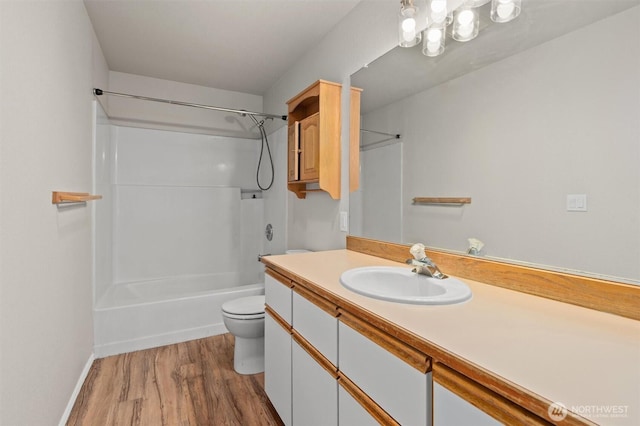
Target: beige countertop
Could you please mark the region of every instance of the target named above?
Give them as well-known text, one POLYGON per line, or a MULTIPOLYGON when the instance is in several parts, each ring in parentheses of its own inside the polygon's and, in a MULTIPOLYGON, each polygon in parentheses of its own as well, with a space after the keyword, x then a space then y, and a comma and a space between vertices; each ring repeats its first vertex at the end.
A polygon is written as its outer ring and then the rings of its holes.
POLYGON ((299 276, 329 292, 383 318, 433 344, 547 400, 560 403, 585 418, 602 425, 640 425, 640 322, 622 317, 555 301, 465 279, 474 294, 471 300, 456 305, 434 306, 403 304, 378 300, 357 294, 343 287, 339 282, 340 273, 355 267, 381 265, 411 267, 395 262, 347 250, 329 251, 276 256, 269 256, 268 262, 299 276))

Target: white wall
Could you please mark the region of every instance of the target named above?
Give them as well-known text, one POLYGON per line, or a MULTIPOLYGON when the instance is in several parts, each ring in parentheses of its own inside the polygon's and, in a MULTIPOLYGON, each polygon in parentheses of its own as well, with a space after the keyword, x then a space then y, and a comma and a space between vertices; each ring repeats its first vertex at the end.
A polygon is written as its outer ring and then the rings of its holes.
MULTIPOLYGON (((286 101, 318 79, 323 79, 348 85, 351 74, 383 54, 395 46, 397 42, 397 19, 398 5, 396 1, 382 0, 364 0, 319 43, 302 58, 265 93, 264 100, 265 110, 274 113, 287 114, 286 101)), ((349 207, 348 180, 348 125, 342 127, 342 199, 337 201, 322 193, 310 193, 305 200, 299 200, 293 195, 288 195, 288 248, 307 248, 315 250, 331 249, 344 247, 347 233, 339 231, 339 211, 348 212, 349 207)), ((342 122, 348 123, 348 101, 343 91, 343 109, 342 122)), ((274 144, 286 144, 286 132, 274 133, 274 144)), ((275 126, 284 124, 275 122, 275 126)))
POLYGON ((93 82, 92 74, 104 76, 105 70, 92 69, 101 62, 93 59, 100 56, 84 5, 79 1, 54 2, 2 1, 0 5, 0 242, 0 425, 55 425, 61 418, 78 380, 92 353, 91 204, 75 208, 59 209, 51 203, 51 190, 91 191, 92 86, 105 83, 98 78, 93 82))
POLYGON ((351 234, 384 241, 398 242, 402 240, 402 228, 403 222, 402 215, 404 203, 402 188, 402 142, 376 145, 360 150, 361 173, 360 182, 360 188, 351 195, 350 206, 351 234))
POLYGON ((636 7, 371 113, 362 122, 395 123, 403 137, 403 242, 424 242, 430 246, 466 251, 468 237, 480 238, 486 245, 484 252, 490 256, 601 274, 640 282, 640 100, 640 7, 636 7), (417 196, 472 196, 472 204, 459 208, 412 205, 411 199, 417 196), (566 212, 566 195, 575 193, 588 195, 588 213, 566 212))
MULTIPOLYGON (((271 241, 267 240, 263 233, 260 234, 261 241, 263 242, 264 254, 283 254, 287 248, 287 203, 289 191, 287 189, 287 145, 286 143, 287 131, 286 127, 281 127, 277 130, 268 136, 269 143, 273 159, 275 174, 273 185, 269 190, 263 191, 264 205, 264 218, 263 231, 266 224, 271 224, 273 228, 273 237, 271 241)), ((271 174, 271 170, 265 146, 261 171, 261 182, 263 187, 269 183, 271 174)))

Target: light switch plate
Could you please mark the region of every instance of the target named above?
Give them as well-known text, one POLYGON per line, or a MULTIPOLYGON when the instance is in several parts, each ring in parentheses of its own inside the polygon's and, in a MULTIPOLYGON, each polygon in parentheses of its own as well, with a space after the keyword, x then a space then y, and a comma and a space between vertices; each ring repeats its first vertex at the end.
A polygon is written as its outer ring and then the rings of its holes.
POLYGON ((340 231, 344 232, 348 232, 348 212, 341 211, 340 214, 340 231))
POLYGON ((582 212, 587 212, 587 194, 568 194, 567 197, 567 208, 566 206, 567 211, 582 212))

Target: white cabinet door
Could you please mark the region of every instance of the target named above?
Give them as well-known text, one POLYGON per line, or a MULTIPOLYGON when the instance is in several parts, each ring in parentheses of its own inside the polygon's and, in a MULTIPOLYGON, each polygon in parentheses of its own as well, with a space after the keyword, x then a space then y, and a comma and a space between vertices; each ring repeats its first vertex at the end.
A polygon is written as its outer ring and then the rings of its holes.
POLYGON ((265 390, 272 404, 278 413, 285 425, 289 426, 293 425, 292 420, 292 406, 291 351, 292 339, 290 334, 268 314, 265 314, 265 390))
POLYGON ((361 405, 343 388, 339 386, 339 400, 338 404, 339 408, 338 412, 339 418, 338 422, 340 426, 378 426, 379 424, 366 410, 362 405, 361 405))
POLYGON ((269 275, 265 273, 265 303, 273 309, 283 319, 290 325, 292 322, 292 290, 288 285, 281 282, 269 275))
POLYGON ((330 426, 338 424, 338 381, 333 377, 308 354, 297 342, 292 341, 292 365, 293 421, 295 426, 330 426))
POLYGON ((431 373, 422 373, 342 322, 339 323, 339 369, 365 393, 370 397, 384 410, 402 425, 431 425, 431 373))
POLYGON ((338 319, 323 310, 299 294, 293 291, 293 328, 328 359, 332 364, 337 365, 338 361, 338 319))
POLYGON ((433 382, 433 410, 434 426, 457 426, 461 425, 490 426, 501 425, 501 423, 465 400, 436 382, 433 382))

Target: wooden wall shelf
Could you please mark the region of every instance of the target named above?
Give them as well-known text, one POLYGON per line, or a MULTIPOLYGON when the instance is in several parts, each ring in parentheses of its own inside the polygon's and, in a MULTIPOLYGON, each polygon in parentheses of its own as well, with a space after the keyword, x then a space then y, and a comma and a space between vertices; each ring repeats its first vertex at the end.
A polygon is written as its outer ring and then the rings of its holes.
POLYGON ((80 203, 95 200, 102 199, 102 195, 94 195, 87 193, 68 192, 56 191, 52 191, 52 204, 58 204, 56 205, 75 203, 80 203))
POLYGON ((471 203, 471 197, 414 197, 412 203, 417 204, 443 205, 462 205, 471 203))

